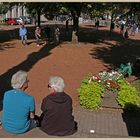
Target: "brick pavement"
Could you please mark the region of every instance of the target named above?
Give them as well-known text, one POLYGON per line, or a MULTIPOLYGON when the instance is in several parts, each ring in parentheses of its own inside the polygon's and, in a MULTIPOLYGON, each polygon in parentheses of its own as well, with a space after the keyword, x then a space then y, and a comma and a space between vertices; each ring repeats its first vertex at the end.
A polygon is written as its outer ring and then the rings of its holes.
MULTIPOLYGON (((134 115, 136 116, 131 115, 129 118, 130 119, 131 117, 131 129, 132 131, 134 127, 136 128, 137 126, 137 133, 135 129, 134 131, 136 132, 131 133, 134 135, 130 135, 128 130, 127 125, 123 118, 123 111, 120 109, 116 109, 102 108, 98 110, 97 111, 93 110, 84 109, 79 106, 80 107, 74 107, 73 113, 74 112, 75 119, 78 123, 78 132, 70 136, 66 136, 66 138, 121 138, 135 136, 139 136, 140 128, 140 121, 138 121, 139 117, 139 116, 134 115), (90 133, 90 130, 94 130, 96 132, 94 133, 90 133)), ((2 128, 0 131, 0 137, 3 138, 55 138, 57 137, 47 135, 38 128, 36 128, 24 134, 17 135, 6 133, 2 128)), ((40 105, 38 105, 37 114, 40 114, 41 112, 39 108, 40 108, 40 105)))

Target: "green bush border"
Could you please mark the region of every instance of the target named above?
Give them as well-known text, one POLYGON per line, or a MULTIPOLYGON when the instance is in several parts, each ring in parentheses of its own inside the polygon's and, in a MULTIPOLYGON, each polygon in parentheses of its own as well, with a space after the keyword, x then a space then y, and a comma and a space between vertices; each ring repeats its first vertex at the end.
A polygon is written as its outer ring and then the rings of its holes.
POLYGON ((78 90, 79 94, 80 101, 80 105, 86 108, 91 109, 98 109, 100 106, 102 99, 104 91, 104 87, 98 83, 96 82, 92 82, 90 83, 88 82, 91 76, 91 74, 90 74, 82 80, 80 87, 78 90))
MULTIPOLYGON (((91 79, 92 74, 90 73, 89 75, 84 78, 81 82, 80 88, 78 89, 80 102, 80 105, 85 108, 90 109, 98 109, 100 107, 102 99, 104 95, 105 87, 101 84, 94 81, 90 83, 89 82, 90 77, 91 79)), ((135 110, 140 109, 140 97, 137 89, 127 81, 125 80, 127 79, 123 78, 119 80, 118 79, 118 83, 120 87, 120 88, 117 94, 116 100, 120 106, 124 109, 129 110, 135 110)))
POLYGON ((118 104, 122 106, 122 108, 129 110, 135 110, 140 109, 140 97, 138 93, 138 90, 127 81, 124 79, 122 79, 118 81, 120 86, 121 87, 119 92, 118 93, 116 100, 117 100, 118 104))

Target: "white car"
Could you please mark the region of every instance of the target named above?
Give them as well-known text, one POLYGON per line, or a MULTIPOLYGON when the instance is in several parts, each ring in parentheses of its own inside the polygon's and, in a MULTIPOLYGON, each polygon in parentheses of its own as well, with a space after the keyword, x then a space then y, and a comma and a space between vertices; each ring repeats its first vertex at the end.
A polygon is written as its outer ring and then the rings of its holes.
POLYGON ((23 24, 23 19, 19 17, 20 18, 16 18, 17 23, 19 24, 23 24))

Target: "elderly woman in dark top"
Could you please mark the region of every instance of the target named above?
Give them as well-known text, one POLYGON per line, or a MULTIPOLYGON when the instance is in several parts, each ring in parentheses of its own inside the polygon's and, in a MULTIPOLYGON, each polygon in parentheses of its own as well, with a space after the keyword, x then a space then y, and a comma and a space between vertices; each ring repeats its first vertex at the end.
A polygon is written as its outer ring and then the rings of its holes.
POLYGON ((50 94, 44 98, 42 102, 41 109, 43 111, 42 116, 41 126, 40 129, 50 135, 61 136, 70 135, 77 131, 77 124, 74 120, 74 118, 72 115, 72 101, 71 97, 64 92, 64 85, 65 87, 64 80, 60 77, 51 77, 48 84, 49 92, 50 94))

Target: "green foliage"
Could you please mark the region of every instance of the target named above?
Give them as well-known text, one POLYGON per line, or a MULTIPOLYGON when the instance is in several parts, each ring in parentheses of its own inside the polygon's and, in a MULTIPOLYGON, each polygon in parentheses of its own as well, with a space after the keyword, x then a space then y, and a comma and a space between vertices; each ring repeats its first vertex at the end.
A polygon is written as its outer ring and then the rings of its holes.
POLYGON ((133 84, 133 85, 137 90, 140 97, 140 80, 136 80, 133 84))
POLYGON ((9 8, 9 5, 4 3, 0 3, 0 14, 4 14, 8 12, 9 8))
MULTIPOLYGON (((80 100, 80 105, 86 108, 91 109, 98 109, 101 103, 103 95, 104 95, 104 91, 105 87, 104 85, 96 81, 90 81, 89 83, 90 78, 93 77, 91 73, 81 81, 81 85, 79 89, 78 89, 80 100)), ((118 94, 116 99, 118 103, 119 104, 121 105, 123 109, 131 110, 132 111, 137 111, 135 110, 140 109, 140 97, 136 88, 123 78, 121 79, 120 79, 116 82, 118 83, 120 88, 119 89, 118 94)))
POLYGON ((98 109, 101 103, 102 97, 103 97, 103 93, 104 89, 103 86, 102 86, 96 82, 92 82, 90 83, 88 82, 91 74, 90 74, 82 80, 80 88, 78 90, 80 98, 80 105, 86 108, 91 109, 98 109))
POLYGON ((135 87, 134 87, 128 82, 124 79, 120 80, 119 79, 120 91, 118 93, 117 100, 120 105, 125 109, 130 110, 134 110, 140 108, 140 95, 139 97, 138 92, 135 87))
POLYGON ((8 25, 4 22, 1 22, 0 25, 8 25))
POLYGON ((85 85, 86 83, 86 86, 89 82, 88 83, 89 79, 93 76, 92 75, 90 72, 81 82, 81 85, 85 85))

